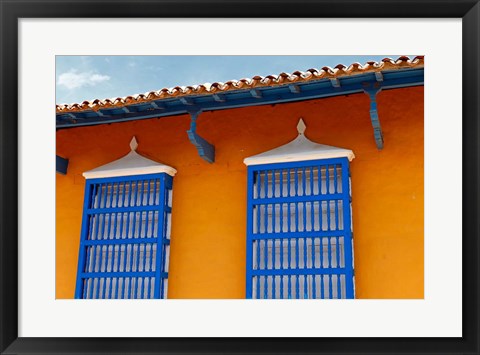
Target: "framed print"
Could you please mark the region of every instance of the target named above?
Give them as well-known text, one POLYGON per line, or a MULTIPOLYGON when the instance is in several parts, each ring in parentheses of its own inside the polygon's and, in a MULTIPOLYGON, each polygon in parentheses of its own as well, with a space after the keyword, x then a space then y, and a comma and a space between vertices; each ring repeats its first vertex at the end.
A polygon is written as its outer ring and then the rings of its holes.
POLYGON ((246 5, 224 1, 76 2, 43 0, 26 2, 2 1, 2 108, 0 352, 5 354, 42 353, 424 353, 475 354, 479 352, 478 325, 478 79, 479 5, 477 1, 419 1, 413 6, 407 1, 311 2, 253 2, 246 5), (167 68, 174 81, 141 94, 126 91, 106 100, 93 89, 147 82, 134 67, 158 67, 169 60, 175 64, 167 68), (272 71, 228 81, 215 76, 228 64, 249 68, 251 59, 263 59, 272 71), (287 67, 303 56, 318 60, 331 55, 368 57, 360 64, 343 60, 317 69, 287 67), (186 58, 193 63, 193 74, 185 84, 178 79, 187 69, 186 58), (111 70, 116 67, 134 74, 123 80, 111 70), (60 96, 82 86, 85 90, 81 96, 60 96), (101 63, 102 71, 92 70, 92 62, 101 63), (282 57, 284 70, 273 66, 282 57))

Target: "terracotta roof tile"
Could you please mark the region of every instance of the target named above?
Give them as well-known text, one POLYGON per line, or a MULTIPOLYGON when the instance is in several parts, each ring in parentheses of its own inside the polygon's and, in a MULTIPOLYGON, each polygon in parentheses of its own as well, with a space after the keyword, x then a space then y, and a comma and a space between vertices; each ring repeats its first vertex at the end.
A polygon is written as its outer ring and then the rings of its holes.
POLYGON ((244 89, 250 89, 258 87, 283 85, 291 83, 296 83, 329 78, 337 78, 345 76, 356 75, 371 72, 409 68, 420 68, 424 66, 424 56, 418 56, 410 60, 410 58, 405 56, 401 56, 395 60, 388 58, 384 58, 381 62, 369 61, 363 65, 359 63, 354 63, 347 66, 340 64, 336 65, 334 68, 324 67, 319 70, 314 68, 303 71, 296 71, 290 74, 283 72, 277 75, 257 76, 250 78, 245 78, 238 80, 230 80, 224 83, 219 82, 190 86, 166 88, 137 95, 100 100, 84 101, 82 103, 64 104, 56 105, 56 113, 62 113, 75 112, 89 110, 96 111, 103 108, 110 108, 119 107, 162 99, 173 98, 192 95, 204 94, 204 95, 244 89))

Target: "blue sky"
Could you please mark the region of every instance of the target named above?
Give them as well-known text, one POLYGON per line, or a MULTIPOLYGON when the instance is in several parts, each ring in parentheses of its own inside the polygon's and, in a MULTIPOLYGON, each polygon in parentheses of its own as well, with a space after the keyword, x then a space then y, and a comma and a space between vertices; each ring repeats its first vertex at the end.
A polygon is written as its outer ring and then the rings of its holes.
POLYGON ((224 82, 235 79, 250 78, 256 75, 264 76, 284 72, 305 71, 311 68, 320 69, 325 66, 333 67, 340 63, 347 65, 356 62, 363 64, 367 61, 372 60, 379 61, 386 57, 397 59, 398 55, 354 56, 250 56, 56 56, 56 104, 69 104, 88 100, 121 97, 158 90, 167 87, 182 86, 218 82, 224 82))

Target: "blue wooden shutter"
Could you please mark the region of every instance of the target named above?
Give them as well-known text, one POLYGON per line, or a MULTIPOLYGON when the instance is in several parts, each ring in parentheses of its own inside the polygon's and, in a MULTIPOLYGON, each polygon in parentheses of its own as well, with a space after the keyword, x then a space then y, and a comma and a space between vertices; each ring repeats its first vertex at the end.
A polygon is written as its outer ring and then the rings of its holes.
POLYGON ((311 299, 322 298, 354 298, 353 263, 350 192, 349 163, 347 157, 321 160, 299 162, 252 165, 248 167, 247 256, 247 298, 264 299, 291 298, 306 298, 311 299))
POLYGON ((97 299, 166 298, 168 278, 168 269, 172 188, 172 177, 164 173, 144 175, 91 179, 87 179, 86 184, 75 298, 97 299))

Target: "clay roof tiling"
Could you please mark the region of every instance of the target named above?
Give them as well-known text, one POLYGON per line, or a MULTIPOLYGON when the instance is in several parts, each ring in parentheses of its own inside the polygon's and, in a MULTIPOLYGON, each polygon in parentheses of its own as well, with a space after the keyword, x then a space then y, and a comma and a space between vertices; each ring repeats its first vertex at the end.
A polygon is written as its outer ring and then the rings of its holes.
POLYGON ((373 72, 413 68, 422 68, 424 65, 424 56, 417 56, 412 59, 406 56, 401 56, 397 59, 385 58, 381 62, 369 61, 362 65, 359 63, 354 63, 347 66, 340 64, 336 65, 334 68, 326 67, 319 69, 309 69, 305 71, 296 71, 292 73, 282 73, 275 75, 259 76, 255 76, 251 78, 236 80, 231 80, 224 83, 220 82, 202 84, 190 86, 178 86, 171 88, 163 88, 157 91, 151 91, 147 93, 101 100, 97 99, 90 101, 83 101, 82 103, 60 104, 56 104, 56 113, 60 114, 64 113, 113 108, 148 102, 157 100, 197 95, 217 94, 237 90, 250 89, 262 87, 270 87, 294 83, 302 83, 314 80, 337 78, 373 72))

